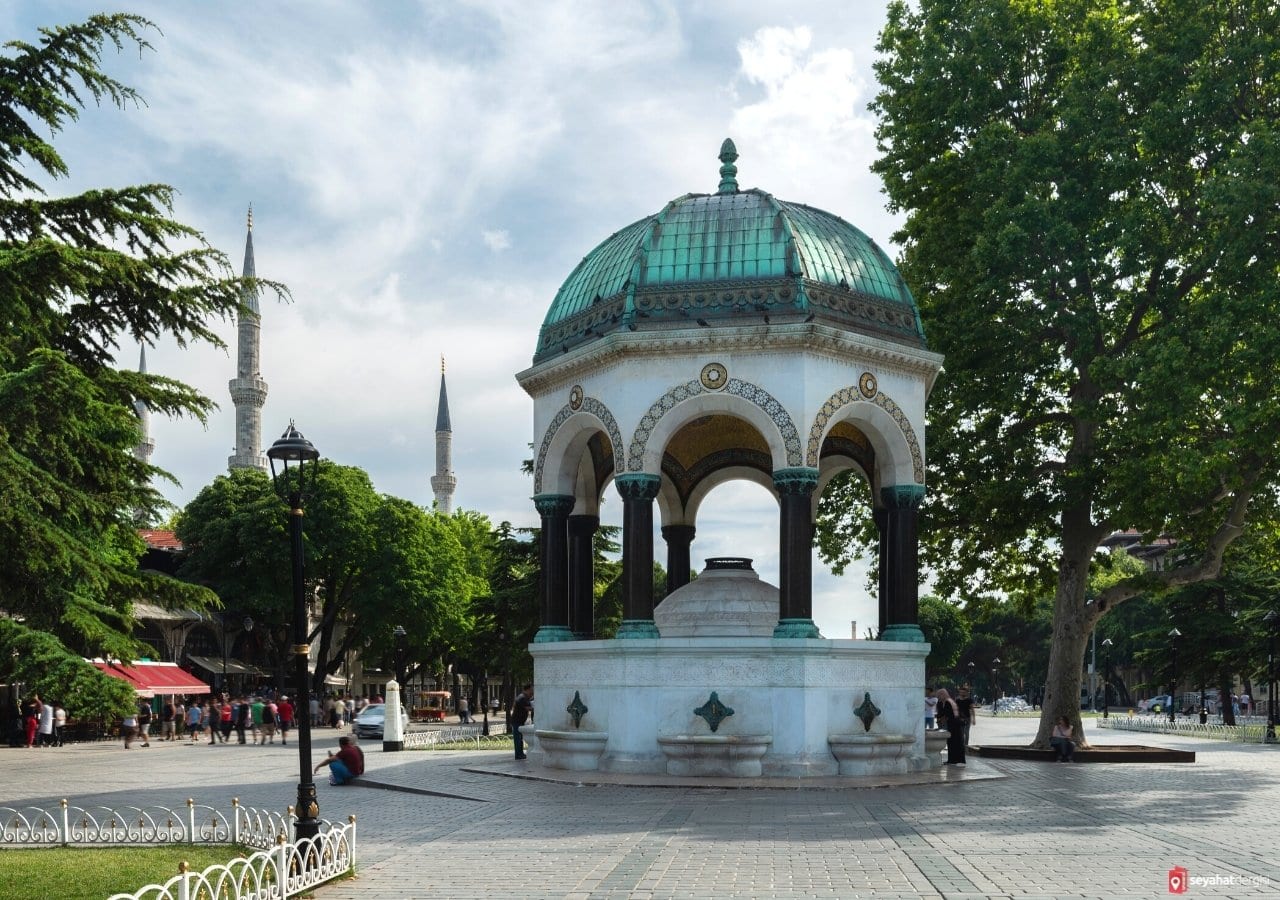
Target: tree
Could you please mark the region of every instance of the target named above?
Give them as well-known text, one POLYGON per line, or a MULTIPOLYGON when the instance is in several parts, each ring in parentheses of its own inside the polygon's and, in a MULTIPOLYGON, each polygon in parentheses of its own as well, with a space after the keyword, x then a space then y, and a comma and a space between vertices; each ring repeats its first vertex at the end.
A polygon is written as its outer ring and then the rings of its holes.
POLYGON ((930 343, 948 359, 930 401, 930 451, 934 483, 922 513, 923 554, 944 593, 1054 594, 1053 642, 1037 746, 1045 746, 1055 717, 1066 714, 1078 723, 1082 661, 1088 634, 1106 611, 1129 598, 1215 577, 1226 546, 1243 531, 1251 499, 1275 491, 1280 433, 1280 289, 1280 67, 1280 9, 1273 3, 1218 0, 1064 0, 1031 4, 1007 0, 924 0, 892 3, 879 41, 878 162, 892 209, 904 212, 902 271, 918 300, 930 343), (1103 536, 1120 527, 1173 536, 1200 551, 1171 568, 1123 580, 1094 596, 1086 590, 1091 562, 1103 536))
POLYGON ((930 595, 921 598, 919 604, 919 624, 926 640, 932 645, 926 661, 926 682, 952 672, 962 649, 969 641, 970 629, 958 606, 930 595))
MULTIPOLYGON (((306 498, 305 557, 308 594, 314 598, 312 629, 307 639, 318 650, 312 690, 323 690, 323 677, 336 671, 348 652, 361 652, 368 661, 389 662, 397 649, 392 635, 397 624, 407 630, 409 658, 421 662, 453 653, 468 637, 471 598, 485 586, 468 567, 468 551, 458 534, 463 527, 474 532, 474 516, 450 517, 428 512, 406 500, 377 494, 364 470, 320 460, 314 491, 306 498)), ((213 588, 225 604, 252 614, 271 644, 280 680, 285 677, 292 617, 292 584, 284 507, 265 472, 241 468, 214 480, 184 509, 177 531, 188 553, 178 576, 213 588)), ((483 550, 472 547, 471 558, 483 560, 483 550)))
POLYGON ((43 181, 67 177, 68 167, 49 139, 77 117, 86 99, 124 107, 141 102, 135 91, 102 71, 102 49, 150 48, 144 36, 152 24, 133 15, 99 15, 79 25, 42 29, 39 42, 10 41, 0 56, 0 298, 0 550, 0 595, 12 648, 37 656, 4 668, 61 674, 46 690, 67 698, 70 709, 77 691, 100 697, 104 714, 123 712, 122 696, 85 662, 67 666, 67 659, 104 654, 129 660, 143 648, 131 638, 133 602, 196 606, 214 602, 208 591, 136 569, 142 547, 131 525, 135 511, 152 516, 164 501, 148 483, 166 474, 135 459, 130 452, 140 437, 132 403, 140 399, 158 414, 186 414, 203 420, 212 402, 177 380, 114 369, 113 356, 123 341, 150 343, 165 335, 181 345, 202 341, 222 346, 210 322, 238 311, 242 292, 258 285, 234 277, 226 258, 196 230, 171 218, 173 189, 159 184, 90 190, 74 196, 50 197, 43 181))

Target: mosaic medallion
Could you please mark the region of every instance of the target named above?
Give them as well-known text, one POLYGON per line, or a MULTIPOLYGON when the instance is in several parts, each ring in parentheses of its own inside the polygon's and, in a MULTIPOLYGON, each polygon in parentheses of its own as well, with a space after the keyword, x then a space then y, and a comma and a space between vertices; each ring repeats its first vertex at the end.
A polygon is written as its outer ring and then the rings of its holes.
POLYGON ((700 379, 703 387, 710 391, 722 390, 728 382, 727 368, 719 363, 710 363, 702 369, 700 379))
POLYGON ((584 394, 581 385, 574 385, 571 389, 569 395, 569 404, 571 409, 576 411, 582 407, 584 394))
POLYGON ((869 372, 865 372, 860 376, 859 383, 859 389, 862 395, 869 399, 876 395, 878 388, 877 380, 873 374, 869 372))
POLYGON ((717 693, 713 691, 705 704, 695 709, 694 714, 703 718, 708 724, 713 733, 717 731, 719 726, 724 719, 734 715, 734 710, 724 705, 719 699, 717 693))

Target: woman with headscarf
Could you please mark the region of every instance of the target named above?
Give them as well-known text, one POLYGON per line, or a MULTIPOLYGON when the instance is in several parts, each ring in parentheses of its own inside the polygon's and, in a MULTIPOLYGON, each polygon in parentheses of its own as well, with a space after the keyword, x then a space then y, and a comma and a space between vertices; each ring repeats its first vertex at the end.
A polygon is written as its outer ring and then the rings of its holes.
POLYGON ((946 765, 965 766, 964 720, 956 703, 945 689, 939 689, 936 694, 938 700, 937 713, 940 725, 948 731, 946 765))

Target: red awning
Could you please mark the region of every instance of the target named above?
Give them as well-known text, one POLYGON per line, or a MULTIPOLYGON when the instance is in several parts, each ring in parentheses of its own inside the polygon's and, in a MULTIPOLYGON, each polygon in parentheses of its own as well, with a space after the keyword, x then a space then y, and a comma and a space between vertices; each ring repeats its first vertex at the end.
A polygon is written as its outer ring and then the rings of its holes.
POLYGON ((210 687, 173 663, 140 661, 130 665, 93 659, 92 664, 107 674, 125 681, 133 686, 140 697, 151 697, 155 695, 182 694, 202 695, 211 693, 210 687))

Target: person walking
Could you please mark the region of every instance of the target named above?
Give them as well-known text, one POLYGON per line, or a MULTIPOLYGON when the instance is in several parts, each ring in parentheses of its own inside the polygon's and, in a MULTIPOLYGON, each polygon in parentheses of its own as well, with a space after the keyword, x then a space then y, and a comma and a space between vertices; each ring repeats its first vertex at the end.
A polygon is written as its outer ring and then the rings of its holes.
POLYGON ((143 747, 150 747, 149 738, 149 731, 152 720, 152 710, 149 700, 139 704, 138 715, 138 728, 143 747))
POLYGON ((235 729, 238 743, 242 745, 246 744, 246 733, 251 723, 251 707, 246 699, 240 698, 237 702, 234 714, 235 729))
POLYGON ((925 726, 926 730, 931 730, 935 729, 936 711, 938 702, 933 687, 925 687, 925 708, 924 712, 925 726))
POLYGON ((220 712, 219 707, 212 698, 206 705, 202 715, 202 724, 207 731, 209 742, 211 746, 217 744, 217 735, 220 728, 220 712))
POLYGON ((949 695, 945 689, 939 689, 936 693, 938 701, 937 710, 939 721, 948 732, 946 765, 965 766, 964 721, 958 705, 949 695))
POLYGON ((60 703, 56 703, 54 714, 54 741, 56 746, 60 747, 65 746, 65 730, 67 722, 67 715, 66 711, 60 703))
POLYGON ((54 746, 54 706, 52 702, 47 702, 42 705, 38 729, 38 741, 40 746, 54 746))
POLYGON ((138 730, 138 719, 136 710, 122 718, 121 731, 125 750, 130 749, 138 730))
POLYGON ((175 709, 172 695, 162 704, 161 715, 161 741, 172 741, 174 732, 174 717, 175 709))
POLYGON ((462 724, 468 724, 472 721, 469 709, 469 700, 464 696, 459 698, 458 709, 459 722, 462 724))
POLYGON ((259 745, 273 744, 278 722, 278 707, 276 703, 268 698, 262 703, 260 733, 258 741, 259 745))
POLYGON ((526 759, 523 737, 520 730, 530 719, 533 709, 532 703, 534 694, 533 684, 526 684, 514 701, 511 713, 511 722, 514 739, 515 759, 520 760, 526 759))
POLYGON ((293 727, 294 713, 294 708, 287 695, 282 695, 277 705, 279 734, 280 733, 282 746, 287 744, 287 739, 288 731, 293 727))
POLYGON ((975 706, 969 685, 961 685, 958 690, 958 696, 952 700, 959 710, 963 726, 963 740, 965 748, 969 747, 970 730, 976 719, 975 706))
POLYGON ((199 733, 201 729, 202 711, 202 706, 198 701, 193 700, 188 709, 186 715, 186 722, 188 735, 190 743, 194 744, 198 742, 199 733))
POLYGON ((34 747, 38 730, 40 716, 43 705, 38 694, 33 694, 23 705, 22 713, 23 721, 23 730, 25 745, 28 749, 34 747))

